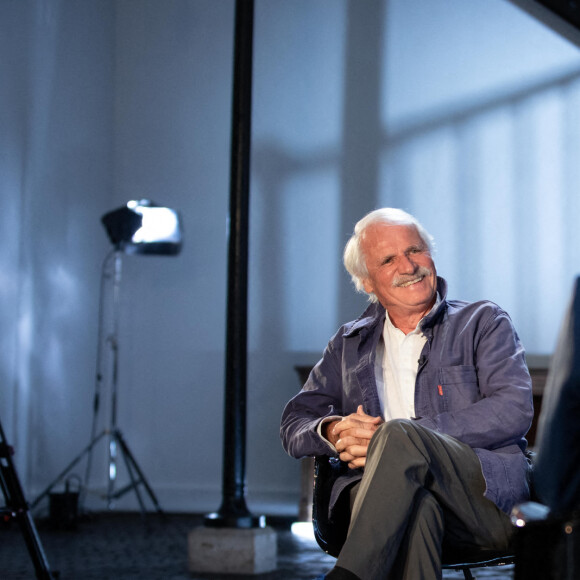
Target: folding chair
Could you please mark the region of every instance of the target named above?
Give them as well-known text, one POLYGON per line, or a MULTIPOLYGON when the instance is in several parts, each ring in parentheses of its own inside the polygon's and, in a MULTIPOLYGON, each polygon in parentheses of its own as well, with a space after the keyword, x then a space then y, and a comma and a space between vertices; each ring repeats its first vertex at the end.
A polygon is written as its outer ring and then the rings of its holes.
MULTIPOLYGON (((348 466, 336 458, 327 456, 317 456, 315 460, 312 520, 315 538, 318 544, 325 552, 334 557, 338 557, 346 538, 350 516, 350 509, 348 505, 348 498, 343 494, 333 511, 333 519, 329 519, 329 505, 331 490, 336 479, 347 470, 348 466)), ((483 549, 455 549, 451 547, 445 547, 443 553, 443 569, 461 570, 466 580, 472 580, 473 576, 471 572, 471 568, 494 566, 501 566, 514 563, 514 556, 512 552, 507 552, 483 549)))

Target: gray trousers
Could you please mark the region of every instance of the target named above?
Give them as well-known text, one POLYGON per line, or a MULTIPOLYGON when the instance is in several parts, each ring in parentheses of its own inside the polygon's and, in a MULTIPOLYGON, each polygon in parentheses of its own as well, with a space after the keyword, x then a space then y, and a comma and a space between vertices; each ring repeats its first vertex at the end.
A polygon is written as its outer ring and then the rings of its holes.
POLYGON ((492 502, 484 497, 485 483, 478 457, 470 447, 451 437, 423 427, 412 421, 396 419, 381 425, 370 442, 363 479, 351 490, 352 510, 348 536, 337 561, 337 565, 352 572, 363 580, 438 580, 442 578, 441 555, 443 542, 459 547, 484 547, 492 549, 504 549, 508 547, 511 534, 510 518, 492 502))

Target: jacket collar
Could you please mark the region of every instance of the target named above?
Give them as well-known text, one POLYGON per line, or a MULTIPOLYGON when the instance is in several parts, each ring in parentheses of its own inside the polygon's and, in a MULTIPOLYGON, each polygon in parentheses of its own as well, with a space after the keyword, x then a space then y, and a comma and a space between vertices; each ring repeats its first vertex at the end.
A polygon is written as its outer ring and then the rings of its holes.
POLYGON ((438 276, 437 279, 437 291, 439 295, 440 301, 436 309, 434 309, 423 319, 421 327, 425 329, 433 327, 435 323, 443 314, 447 308, 447 283, 445 279, 438 276))

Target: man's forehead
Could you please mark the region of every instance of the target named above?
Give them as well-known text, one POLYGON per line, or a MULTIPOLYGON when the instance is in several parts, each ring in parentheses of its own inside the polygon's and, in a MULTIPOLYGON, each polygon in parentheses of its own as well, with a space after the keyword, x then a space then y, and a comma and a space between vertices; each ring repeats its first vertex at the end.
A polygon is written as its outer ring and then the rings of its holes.
POLYGON ((425 245, 417 229, 414 225, 403 225, 383 223, 376 223, 368 227, 365 231, 363 240, 374 244, 379 243, 385 246, 389 245, 398 246, 402 243, 410 246, 419 244, 425 245))

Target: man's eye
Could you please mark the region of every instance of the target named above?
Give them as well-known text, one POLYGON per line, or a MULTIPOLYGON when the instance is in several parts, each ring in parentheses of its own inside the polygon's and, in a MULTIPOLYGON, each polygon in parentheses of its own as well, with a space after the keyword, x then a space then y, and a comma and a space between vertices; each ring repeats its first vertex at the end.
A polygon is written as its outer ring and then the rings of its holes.
POLYGON ((392 263, 393 262, 393 258, 391 257, 386 257, 388 258, 384 258, 382 262, 383 265, 388 265, 392 263))

